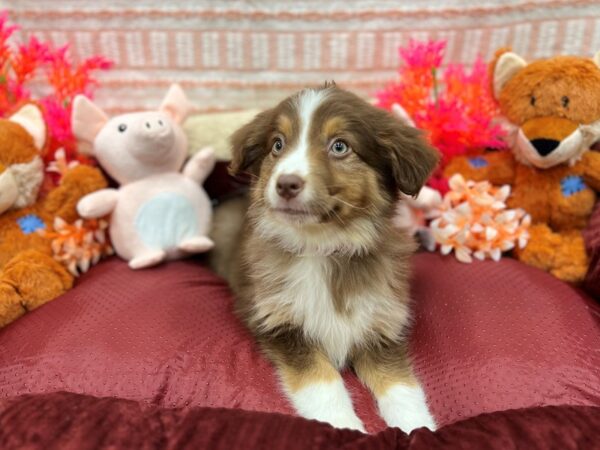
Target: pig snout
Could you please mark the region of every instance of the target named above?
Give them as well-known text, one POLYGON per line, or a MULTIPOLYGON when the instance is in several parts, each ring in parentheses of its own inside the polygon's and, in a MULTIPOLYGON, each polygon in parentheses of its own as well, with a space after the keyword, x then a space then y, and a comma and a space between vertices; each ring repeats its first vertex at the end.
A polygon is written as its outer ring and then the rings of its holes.
POLYGON ((140 121, 134 132, 135 138, 141 145, 137 146, 139 151, 138 156, 144 156, 149 157, 163 155, 168 152, 174 147, 175 141, 175 133, 172 125, 162 118, 146 118, 140 121))
POLYGON ((142 120, 138 129, 138 134, 140 138, 148 141, 167 142, 173 139, 174 135, 172 126, 166 123, 164 119, 154 118, 155 119, 142 120))

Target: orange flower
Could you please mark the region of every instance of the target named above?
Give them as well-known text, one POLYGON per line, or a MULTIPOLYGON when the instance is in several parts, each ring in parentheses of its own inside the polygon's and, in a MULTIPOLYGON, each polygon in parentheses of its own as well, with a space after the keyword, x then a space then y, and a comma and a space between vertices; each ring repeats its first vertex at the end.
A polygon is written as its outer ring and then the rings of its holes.
POLYGON ((113 255, 114 251, 109 241, 107 234, 108 223, 104 219, 78 220, 72 225, 57 217, 54 222, 52 231, 41 229, 40 234, 50 240, 54 258, 63 264, 75 277, 86 272, 92 266, 99 262, 102 257, 113 255))
POLYGON ((431 222, 430 227, 436 242, 440 245, 441 253, 446 255, 454 250, 456 258, 460 261, 467 263, 472 261, 472 257, 481 260, 488 258, 498 261, 502 253, 518 246, 523 249, 529 239, 528 228, 531 222, 530 216, 521 209, 506 209, 506 200, 510 194, 510 187, 506 185, 498 188, 493 186, 488 181, 480 182, 466 181, 458 174, 451 177, 449 181, 450 189, 436 213, 438 217, 431 222))

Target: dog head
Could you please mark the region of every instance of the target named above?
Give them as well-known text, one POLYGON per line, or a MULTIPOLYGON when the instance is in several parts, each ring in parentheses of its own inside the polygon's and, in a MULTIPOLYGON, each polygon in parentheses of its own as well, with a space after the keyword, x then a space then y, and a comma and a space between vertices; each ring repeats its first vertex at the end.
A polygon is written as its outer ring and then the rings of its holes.
POLYGON ((274 108, 261 113, 251 122, 236 132, 232 138, 233 158, 229 169, 233 175, 247 171, 252 177, 252 206, 249 214, 259 232, 293 252, 315 252, 321 254, 344 251, 352 253, 366 250, 377 236, 383 220, 391 218, 400 192, 410 195, 417 194, 437 162, 437 152, 427 145, 417 130, 407 126, 386 111, 376 108, 358 97, 331 84, 319 89, 306 89, 286 99, 274 108))

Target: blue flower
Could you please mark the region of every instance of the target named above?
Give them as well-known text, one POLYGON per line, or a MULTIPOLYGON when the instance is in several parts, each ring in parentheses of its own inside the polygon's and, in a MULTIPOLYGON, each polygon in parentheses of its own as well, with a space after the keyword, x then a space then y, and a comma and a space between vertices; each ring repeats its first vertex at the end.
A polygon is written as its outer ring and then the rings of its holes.
POLYGON ((18 224, 24 234, 30 234, 35 232, 39 229, 45 228, 45 224, 40 217, 36 215, 30 214, 17 219, 18 224))
POLYGON ((479 169, 477 168, 482 168, 488 166, 488 163, 486 159, 482 157, 473 157, 468 159, 469 164, 474 168, 479 169))
POLYGON ((562 193, 565 197, 569 197, 582 191, 587 187, 581 176, 569 175, 561 180, 561 189, 562 193))

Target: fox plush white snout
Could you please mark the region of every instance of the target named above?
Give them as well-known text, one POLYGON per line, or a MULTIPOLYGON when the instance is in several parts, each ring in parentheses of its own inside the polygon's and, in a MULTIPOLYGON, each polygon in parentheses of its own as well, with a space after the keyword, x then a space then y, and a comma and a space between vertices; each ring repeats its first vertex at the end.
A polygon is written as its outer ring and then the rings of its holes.
POLYGON ((172 85, 158 110, 125 114, 110 118, 85 96, 77 96, 73 103, 72 128, 77 139, 91 147, 91 152, 105 171, 121 185, 119 189, 104 189, 82 198, 78 205, 78 213, 84 218, 95 218, 111 214, 110 233, 117 254, 128 261, 132 269, 151 266, 166 260, 181 258, 188 254, 205 252, 213 248, 213 242, 206 236, 210 228, 212 213, 210 200, 201 185, 214 167, 215 159, 213 149, 205 148, 192 157, 180 173, 187 154, 187 139, 180 125, 192 109, 182 89, 177 85, 172 85))

